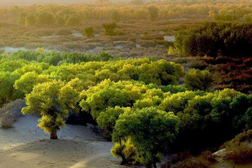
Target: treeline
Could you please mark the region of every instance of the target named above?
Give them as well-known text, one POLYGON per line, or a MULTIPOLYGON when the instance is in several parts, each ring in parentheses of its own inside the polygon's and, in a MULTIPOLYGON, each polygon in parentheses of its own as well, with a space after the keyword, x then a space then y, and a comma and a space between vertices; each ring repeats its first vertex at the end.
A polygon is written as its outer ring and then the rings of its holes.
POLYGON ((203 56, 207 55, 208 56, 217 57, 218 55, 222 56, 237 57, 244 57, 251 56, 252 52, 252 44, 251 40, 252 32, 252 24, 242 23, 244 24, 230 23, 221 23, 209 22, 202 25, 192 28, 185 32, 182 31, 176 34, 174 44, 177 52, 185 55, 196 56, 203 56))
POLYGON ((122 59, 109 61, 112 57, 104 52, 98 55, 88 55, 80 53, 46 53, 23 51, 19 51, 11 55, 3 54, 0 56, 1 60, 0 66, 2 88, 1 105, 12 100, 23 97, 25 93, 30 93, 33 87, 41 82, 56 80, 60 80, 64 82, 68 82, 76 78, 85 83, 85 89, 106 79, 111 79, 112 81, 127 80, 137 80, 146 83, 154 83, 158 85, 178 84, 180 77, 184 75, 183 67, 181 65, 165 61, 166 60, 152 61, 147 58, 143 59, 123 60, 122 59))
POLYGON ((51 5, 38 6, 36 5, 24 7, 12 6, 8 8, 0 8, 0 16, 7 19, 12 18, 17 18, 17 24, 36 25, 68 25, 75 26, 80 24, 85 19, 111 19, 111 21, 120 21, 120 19, 148 19, 153 20, 160 18, 179 18, 185 15, 203 15, 212 17, 217 20, 230 21, 241 19, 243 18, 248 22, 252 12, 251 1, 248 2, 236 1, 232 3, 218 2, 193 1, 192 3, 183 1, 174 2, 170 1, 169 3, 165 2, 157 2, 145 3, 140 0, 136 0, 129 3, 123 2, 101 2, 85 3, 65 6, 51 5))

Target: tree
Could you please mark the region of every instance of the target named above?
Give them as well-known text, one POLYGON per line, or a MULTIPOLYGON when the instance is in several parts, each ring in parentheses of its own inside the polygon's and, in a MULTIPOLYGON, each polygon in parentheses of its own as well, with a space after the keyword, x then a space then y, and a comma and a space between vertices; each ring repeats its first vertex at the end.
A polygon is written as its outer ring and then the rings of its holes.
POLYGON ((25 24, 26 20, 26 16, 28 15, 24 12, 20 12, 18 18, 17 24, 25 24))
POLYGON ((162 154, 168 150, 170 146, 173 142, 178 132, 178 118, 171 112, 167 113, 152 107, 146 108, 137 111, 133 113, 131 112, 127 112, 121 115, 117 121, 114 129, 113 136, 113 142, 119 142, 123 140, 125 141, 128 137, 130 137, 134 146, 135 146, 137 150, 140 163, 145 164, 147 168, 149 168, 153 165, 156 168, 156 163, 160 161, 162 154))
POLYGON ((34 71, 32 72, 28 72, 21 76, 20 79, 16 80, 14 86, 16 87, 14 88, 20 90, 24 93, 27 94, 31 93, 31 92, 33 89, 33 87, 40 83, 48 82, 50 80, 47 75, 39 75, 35 72, 34 71))
POLYGON ((211 74, 208 70, 205 70, 201 71, 197 69, 191 69, 185 77, 185 86, 190 90, 201 90, 205 91, 210 89, 213 85, 213 78, 211 74))
POLYGON ((0 107, 4 104, 10 102, 8 101, 14 100, 18 98, 22 98, 23 97, 21 93, 20 95, 19 92, 14 89, 13 85, 15 81, 15 77, 14 79, 10 72, 6 72, 2 71, 0 73, 0 86, 1 84, 0 91, 0 107))
POLYGON ((150 21, 153 21, 157 19, 159 15, 159 9, 158 8, 154 6, 151 6, 147 8, 148 10, 148 16, 147 16, 150 21))
POLYGON ((76 105, 79 100, 79 95, 77 91, 73 87, 69 86, 64 86, 64 83, 57 81, 51 81, 53 82, 48 82, 40 84, 34 87, 32 92, 26 96, 26 103, 28 106, 22 109, 22 113, 25 114, 37 113, 43 116, 39 120, 39 127, 45 130, 45 132, 50 133, 50 139, 57 139, 57 131, 61 129, 59 128, 66 125, 64 119, 68 117, 69 113, 69 109, 73 109, 76 105))
POLYGON ((113 22, 119 22, 121 18, 121 14, 116 10, 112 10, 110 13, 110 20, 113 22))
POLYGON ((35 16, 31 15, 27 15, 29 16, 26 16, 25 23, 27 25, 35 25, 36 24, 36 20, 35 16))
POLYGON ((105 30, 105 35, 111 35, 109 36, 115 35, 114 29, 118 26, 117 25, 116 23, 111 23, 105 24, 106 23, 102 24, 102 25, 105 30))
POLYGON ((56 18, 56 21, 57 25, 61 26, 65 24, 65 19, 63 17, 59 16, 56 18))
POLYGON ((247 129, 251 129, 252 127, 252 107, 250 107, 246 112, 243 118, 245 122, 246 126, 245 124, 246 128, 247 129))
POLYGON ((93 27, 88 27, 84 28, 83 36, 84 35, 88 37, 94 37, 94 31, 93 27))
POLYGON ((80 25, 81 21, 80 17, 77 15, 71 15, 68 19, 66 23, 67 25, 72 26, 76 26, 80 25))
POLYGON ((105 112, 101 112, 98 118, 97 117, 97 122, 99 127, 102 128, 103 132, 103 134, 107 137, 105 138, 111 139, 111 138, 113 131, 114 127, 119 116, 125 112, 126 108, 121 108, 117 106, 114 108, 108 108, 105 112))
POLYGON ((51 25, 55 23, 55 19, 53 15, 49 13, 42 11, 41 11, 37 13, 36 16, 36 23, 38 24, 47 25, 51 25))

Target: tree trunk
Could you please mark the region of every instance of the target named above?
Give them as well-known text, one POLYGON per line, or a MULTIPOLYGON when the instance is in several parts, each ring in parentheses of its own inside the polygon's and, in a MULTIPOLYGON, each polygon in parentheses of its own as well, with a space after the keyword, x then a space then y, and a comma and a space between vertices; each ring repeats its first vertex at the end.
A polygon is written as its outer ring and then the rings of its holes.
POLYGON ((151 165, 153 164, 146 164, 145 167, 147 168, 151 168, 152 166, 151 165))
POLYGON ((122 160, 121 165, 123 165, 127 164, 127 161, 125 157, 122 157, 122 160))
POLYGON ((128 162, 124 155, 122 153, 120 156, 122 159, 121 165, 124 165, 128 163, 128 162))
POLYGON ((50 139, 58 139, 57 135, 57 131, 54 131, 50 133, 50 139))
POLYGON ((153 163, 154 168, 158 168, 157 167, 156 163, 153 163))

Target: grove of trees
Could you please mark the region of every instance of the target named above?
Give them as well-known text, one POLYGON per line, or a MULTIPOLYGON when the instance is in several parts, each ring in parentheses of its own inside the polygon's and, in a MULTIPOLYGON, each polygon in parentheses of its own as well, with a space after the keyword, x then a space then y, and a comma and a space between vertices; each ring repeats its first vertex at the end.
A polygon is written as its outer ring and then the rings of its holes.
POLYGON ((114 58, 106 52, 96 55, 77 53, 38 52, 20 51, 9 55, 5 53, 0 55, 0 81, 1 85, 0 94, 1 105, 17 99, 25 99, 27 106, 22 109, 23 114, 35 113, 42 117, 39 120, 39 127, 49 134, 51 139, 57 139, 57 131, 64 126, 70 113, 83 113, 92 115, 92 119, 103 131, 106 138, 112 140, 115 145, 111 150, 113 155, 122 159, 122 165, 127 163, 144 164, 147 168, 155 167, 163 155, 170 151, 179 151, 187 149, 197 152, 207 147, 222 143, 243 130, 251 128, 251 112, 252 96, 241 93, 232 89, 209 92, 213 78, 208 71, 191 70, 186 74, 182 66, 178 64, 164 60, 158 60, 147 58, 140 58, 130 59, 114 58), (180 78, 185 76, 185 86, 178 86, 180 78))
POLYGON ((251 56, 252 46, 251 38, 252 34, 252 24, 248 23, 239 23, 241 24, 233 23, 221 23, 209 22, 202 25, 192 28, 186 32, 182 31, 176 34, 174 44, 177 52, 185 55, 194 56, 203 56, 207 55, 208 56, 217 57, 218 55, 232 57, 246 57, 251 56))

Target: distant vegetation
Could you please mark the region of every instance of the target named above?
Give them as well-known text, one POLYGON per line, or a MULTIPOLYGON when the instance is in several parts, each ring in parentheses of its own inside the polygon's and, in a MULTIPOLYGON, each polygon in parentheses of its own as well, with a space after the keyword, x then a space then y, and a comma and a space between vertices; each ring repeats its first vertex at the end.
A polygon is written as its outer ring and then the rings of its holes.
POLYGON ((176 39, 174 44, 178 52, 185 55, 196 56, 204 56, 204 55, 216 57, 219 55, 223 56, 238 57, 251 56, 252 52, 252 44, 251 40, 252 32, 252 24, 242 24, 220 23, 206 23, 206 24, 193 28, 186 32, 181 32, 176 35, 176 39))

